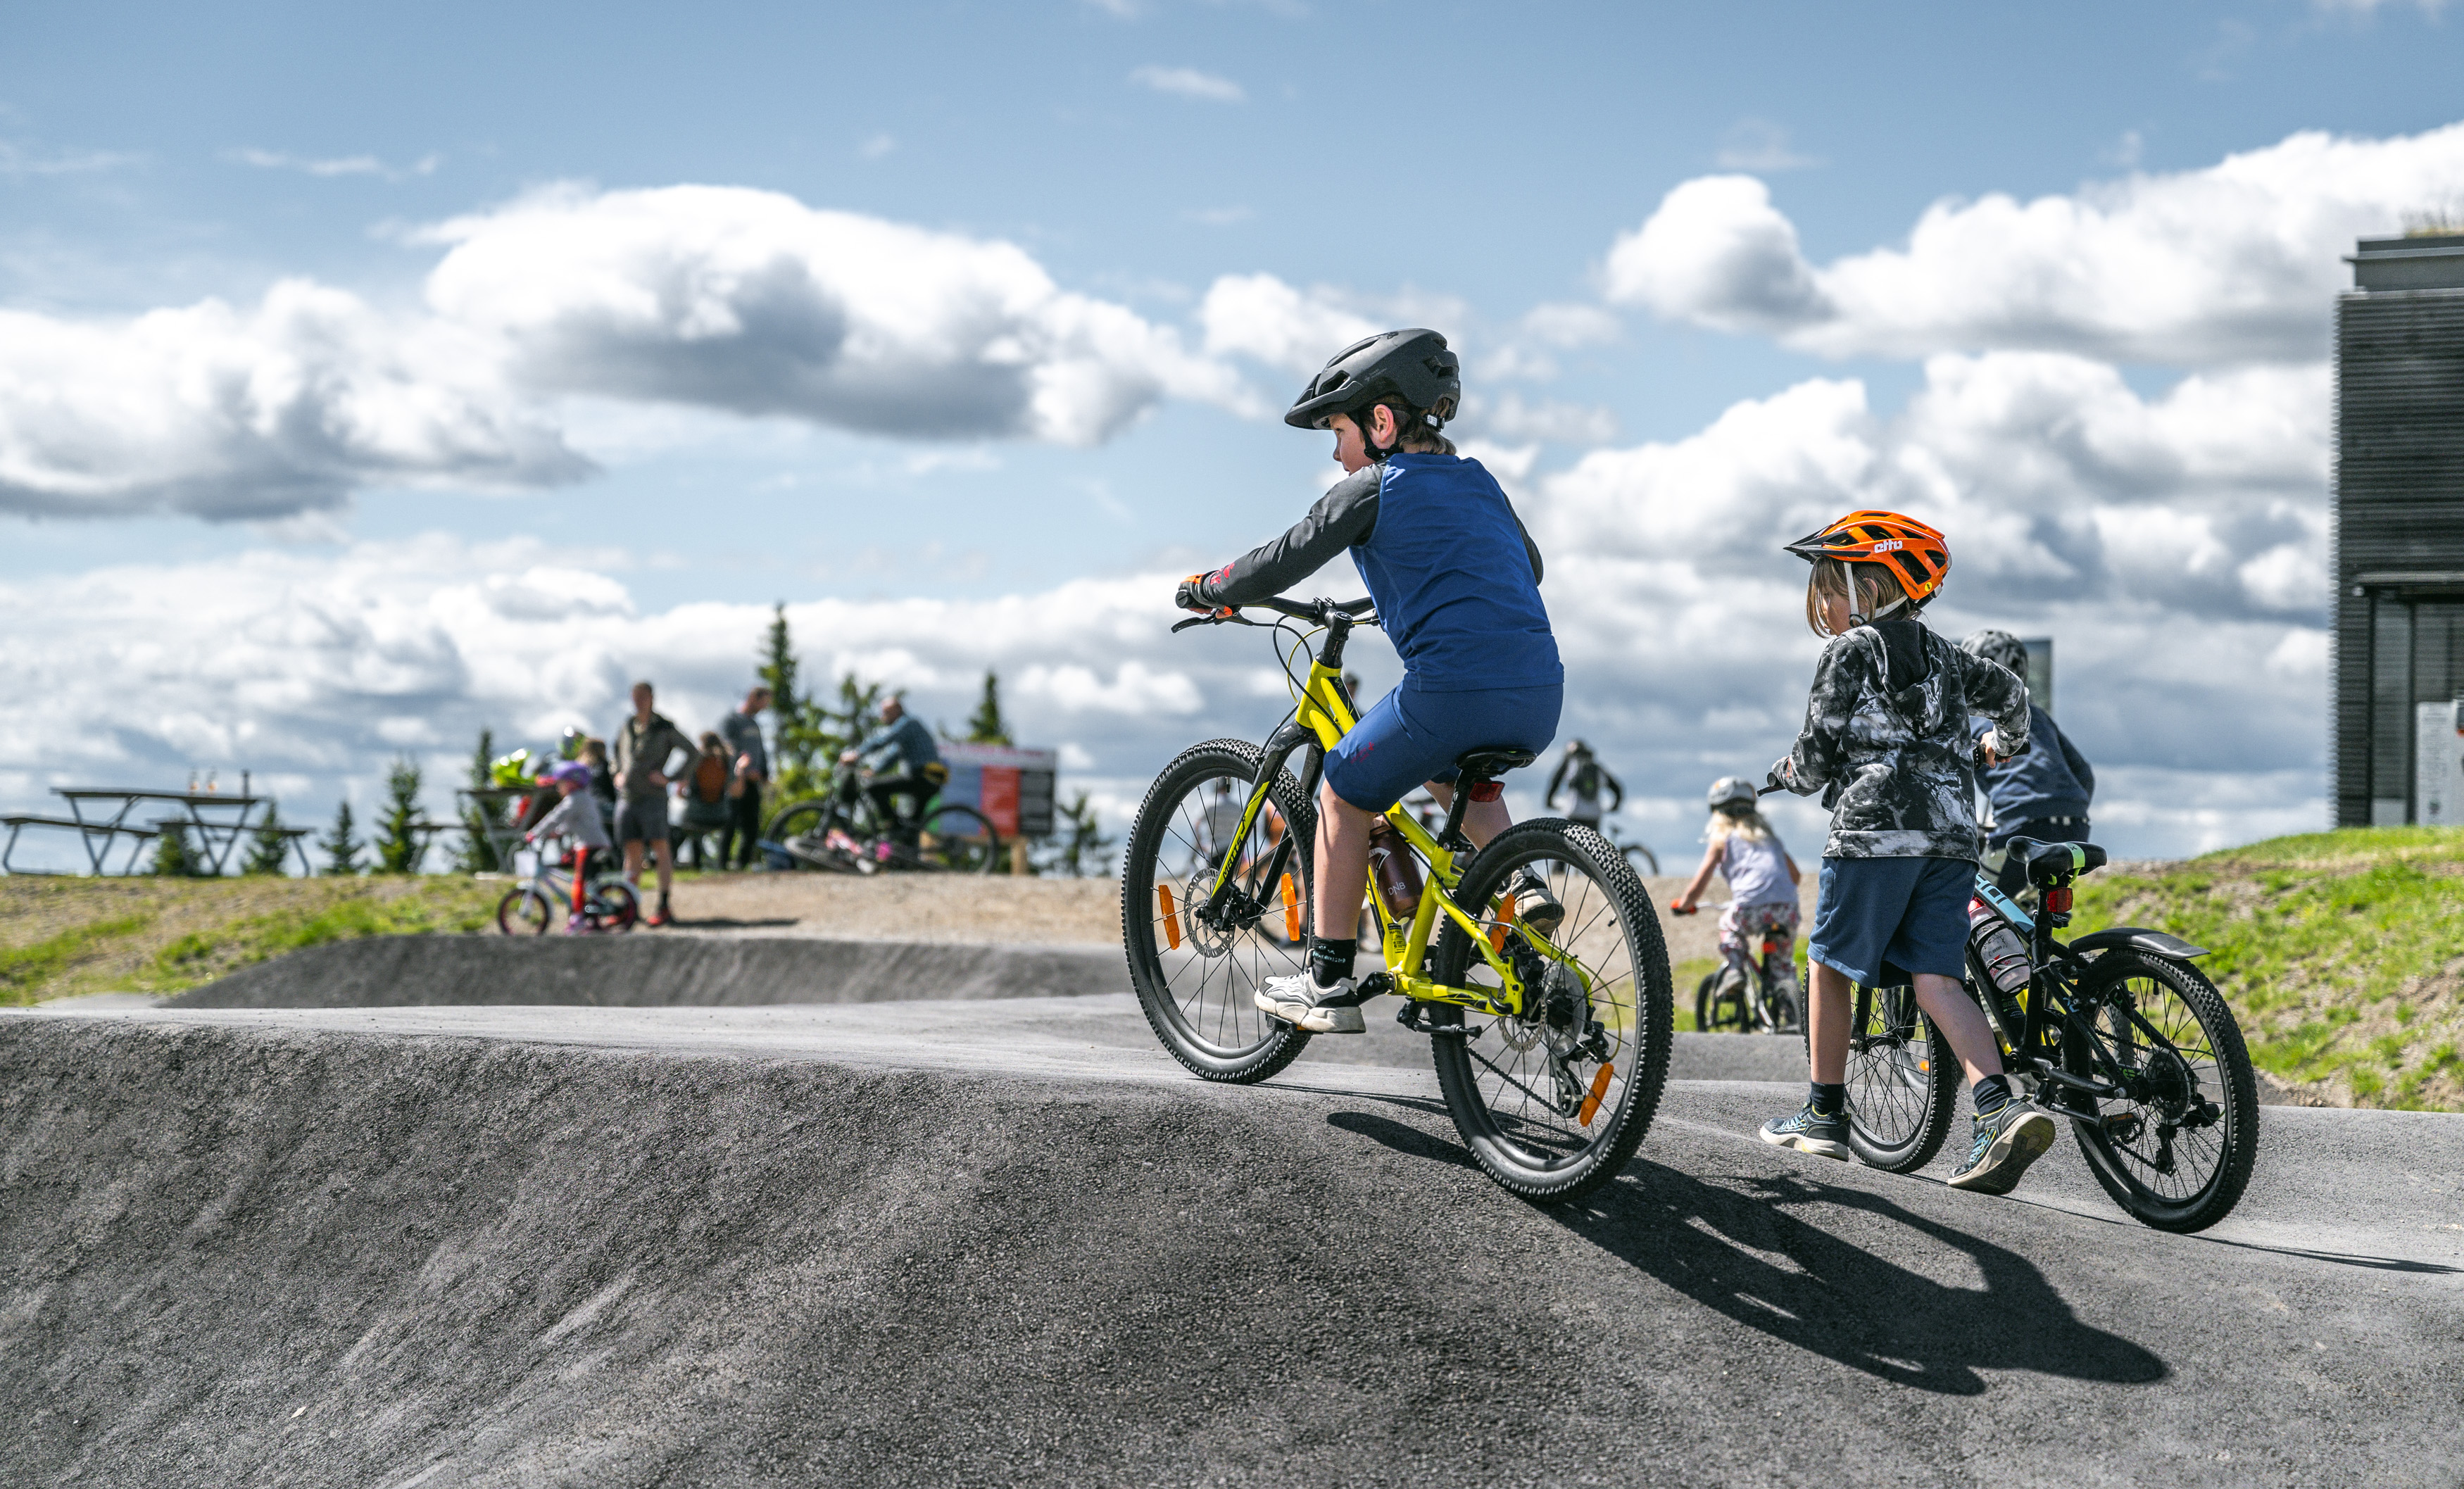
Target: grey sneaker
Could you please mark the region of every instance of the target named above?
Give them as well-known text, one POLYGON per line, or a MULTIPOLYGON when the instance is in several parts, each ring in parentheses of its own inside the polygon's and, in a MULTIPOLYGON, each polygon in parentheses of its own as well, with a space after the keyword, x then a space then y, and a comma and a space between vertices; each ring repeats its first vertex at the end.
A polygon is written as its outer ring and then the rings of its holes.
POLYGON ((2051 1116, 2014 1099, 1991 1116, 1978 1116, 1973 1120, 1971 1148, 1967 1160, 1948 1181, 1951 1187, 1986 1194, 2006 1195, 2015 1187, 2029 1166, 2049 1150, 2055 1139, 2057 1125, 2051 1116))
POLYGON ((1515 916, 1543 937, 1552 935, 1562 923, 1565 915, 1564 908, 1538 875, 1527 868, 1519 872, 1513 882, 1515 916))
POLYGON ((1359 1008, 1354 979, 1346 976, 1331 986, 1319 986, 1309 971, 1267 978, 1253 998, 1256 1007, 1271 1016, 1310 1033, 1355 1034, 1365 1033, 1365 1022, 1359 1008))
POLYGON ((1816 1112, 1809 1104, 1790 1117, 1771 1120, 1761 1128, 1758 1134, 1765 1143, 1843 1161, 1852 1156, 1848 1142, 1848 1127, 1844 1112, 1828 1116, 1816 1112))

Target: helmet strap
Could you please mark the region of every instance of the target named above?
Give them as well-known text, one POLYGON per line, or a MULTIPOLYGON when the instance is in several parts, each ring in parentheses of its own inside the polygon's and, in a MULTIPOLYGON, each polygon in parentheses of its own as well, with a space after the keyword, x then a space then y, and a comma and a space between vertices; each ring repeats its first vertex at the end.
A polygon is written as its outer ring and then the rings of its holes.
POLYGON ((1851 627, 1862 624, 1870 624, 1888 617, 1891 613, 1909 602, 1907 595, 1903 594, 1879 608, 1870 616, 1858 614, 1852 611, 1850 618, 1851 627))

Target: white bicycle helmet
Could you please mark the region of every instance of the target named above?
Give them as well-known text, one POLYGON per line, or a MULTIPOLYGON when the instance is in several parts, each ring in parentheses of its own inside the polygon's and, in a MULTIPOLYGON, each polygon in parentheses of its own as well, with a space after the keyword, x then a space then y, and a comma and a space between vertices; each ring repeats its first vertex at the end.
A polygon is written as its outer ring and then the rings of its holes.
POLYGON ((1708 792, 1707 809, 1716 810, 1725 805, 1741 803, 1751 805, 1757 799, 1757 788, 1744 777, 1724 777, 1713 783, 1708 792))

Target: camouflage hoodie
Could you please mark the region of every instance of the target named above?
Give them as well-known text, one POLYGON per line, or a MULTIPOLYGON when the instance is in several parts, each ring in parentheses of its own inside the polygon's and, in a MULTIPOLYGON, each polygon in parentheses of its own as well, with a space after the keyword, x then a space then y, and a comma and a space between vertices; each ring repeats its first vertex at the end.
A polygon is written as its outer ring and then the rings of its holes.
POLYGON ((1965 652, 1913 621, 1888 621, 1857 626, 1830 642, 1817 666, 1802 734, 1776 769, 1783 783, 1803 796, 1821 789, 1835 813, 1823 856, 1846 859, 1925 857, 1974 860, 1980 851, 1969 716, 1991 718, 2009 754, 2024 749, 2031 725, 2025 684, 2003 667, 1965 652))

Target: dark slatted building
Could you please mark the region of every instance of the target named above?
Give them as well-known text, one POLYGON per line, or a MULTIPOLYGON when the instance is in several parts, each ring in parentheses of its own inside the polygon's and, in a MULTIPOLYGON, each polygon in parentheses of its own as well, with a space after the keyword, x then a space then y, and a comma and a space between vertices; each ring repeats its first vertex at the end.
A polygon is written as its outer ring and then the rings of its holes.
POLYGON ((2456 703, 2464 694, 2464 234, 2362 239, 2353 259, 2356 286, 2336 306, 2337 455, 2334 484, 2333 735, 2331 767, 2336 822, 2339 826, 2464 821, 2464 756, 2456 703))

